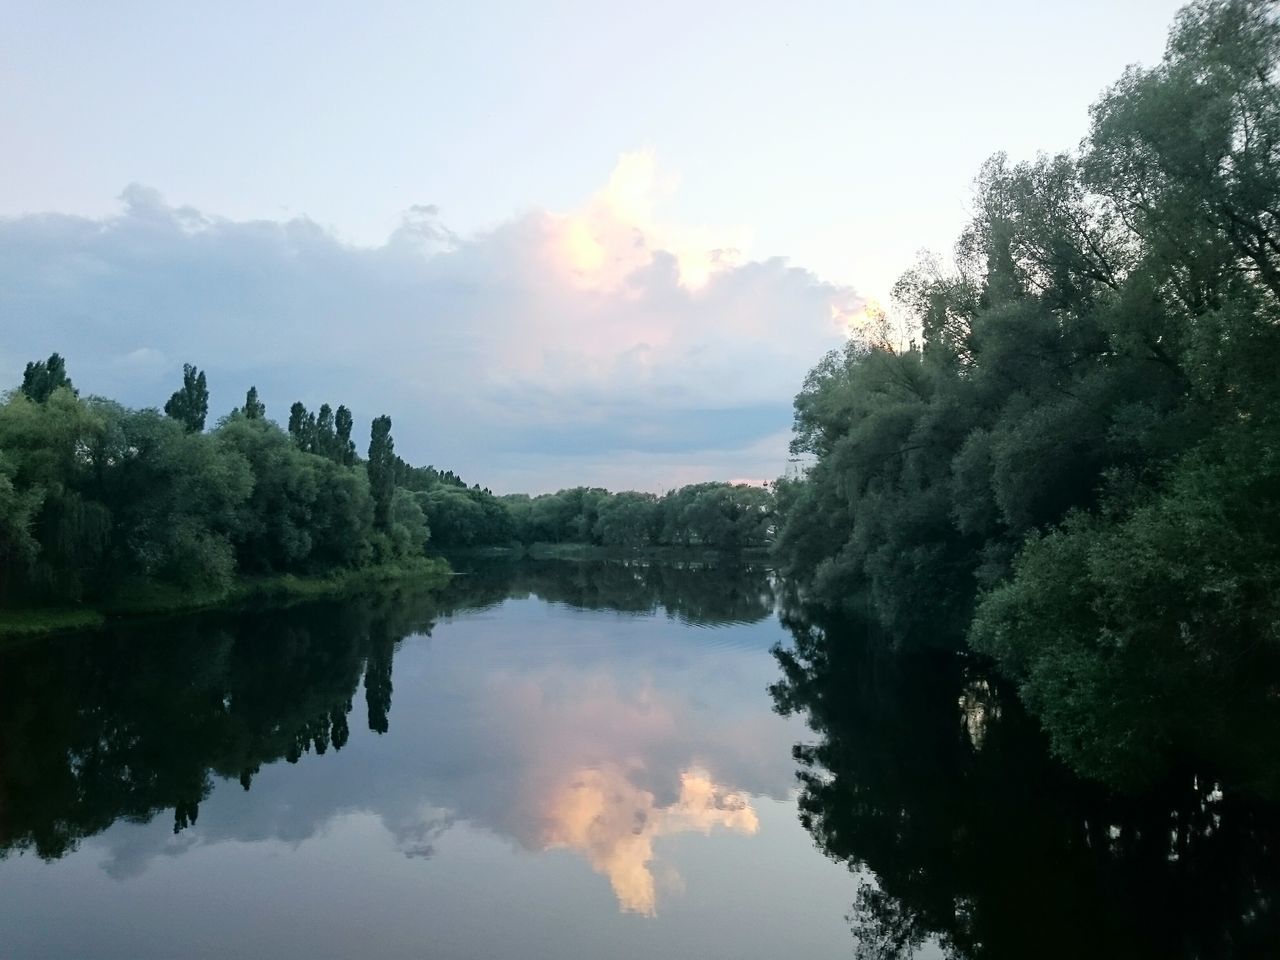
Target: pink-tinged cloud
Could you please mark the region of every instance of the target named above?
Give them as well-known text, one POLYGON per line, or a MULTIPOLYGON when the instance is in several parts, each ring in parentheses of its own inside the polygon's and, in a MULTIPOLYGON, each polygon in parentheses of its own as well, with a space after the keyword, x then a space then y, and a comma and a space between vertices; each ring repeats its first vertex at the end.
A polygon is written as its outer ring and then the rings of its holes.
POLYGON ((347 403, 361 419, 391 412, 399 451, 415 461, 447 466, 496 489, 540 490, 578 483, 600 483, 622 457, 636 460, 634 480, 610 479, 611 485, 658 489, 686 480, 781 474, 785 451, 775 443, 765 457, 752 448, 790 428, 790 403, 808 369, 843 338, 863 303, 851 289, 826 282, 781 258, 751 259, 742 252, 749 232, 665 223, 661 199, 673 188, 647 153, 624 156, 604 186, 573 211, 532 210, 473 236, 456 236, 433 207, 414 207, 382 247, 355 247, 310 220, 240 222, 165 203, 155 191, 130 186, 120 215, 99 219, 46 214, 0 220, 0 313, 6 317, 6 339, 0 347, 0 384, 14 384, 27 360, 58 350, 66 355, 78 386, 138 405, 159 405, 172 389, 184 362, 195 362, 209 373, 213 412, 229 410, 254 383, 277 420, 293 401, 347 403))
POLYGON ((660 836, 693 831, 709 834, 715 827, 748 835, 756 833, 760 824, 748 796, 716 784, 705 771, 691 769, 680 772, 678 800, 668 805, 658 805, 652 792, 636 787, 620 769, 609 767, 578 770, 549 800, 545 812, 544 842, 550 847, 564 846, 582 854, 596 871, 608 877, 622 911, 651 916, 656 914, 655 878, 650 865, 654 859, 653 841, 660 836))

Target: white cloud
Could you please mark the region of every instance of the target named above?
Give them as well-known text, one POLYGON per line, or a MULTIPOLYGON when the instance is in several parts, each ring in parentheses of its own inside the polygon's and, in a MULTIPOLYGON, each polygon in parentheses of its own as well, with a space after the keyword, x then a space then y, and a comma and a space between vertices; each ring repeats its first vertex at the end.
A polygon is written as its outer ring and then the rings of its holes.
POLYGON ((606 186, 574 212, 531 211, 474 236, 458 237, 440 222, 435 207, 411 207, 399 228, 379 247, 352 247, 309 219, 238 222, 166 204, 156 191, 133 184, 122 194, 123 212, 102 220, 39 213, 0 221, 0 311, 7 333, 0 351, 0 382, 14 383, 25 361, 59 349, 81 389, 116 396, 133 405, 160 405, 176 384, 183 360, 208 370, 215 414, 234 406, 253 382, 278 419, 292 400, 346 402, 361 418, 391 412, 400 452, 415 461, 446 465, 498 489, 546 489, 578 482, 657 488, 688 480, 778 474, 784 449, 773 440, 788 428, 790 401, 808 368, 842 337, 842 323, 862 306, 857 296, 779 258, 749 261, 739 251, 747 233, 664 224, 655 211, 673 184, 645 153, 623 156, 606 186), (618 463, 633 465, 635 481, 618 476, 618 463))

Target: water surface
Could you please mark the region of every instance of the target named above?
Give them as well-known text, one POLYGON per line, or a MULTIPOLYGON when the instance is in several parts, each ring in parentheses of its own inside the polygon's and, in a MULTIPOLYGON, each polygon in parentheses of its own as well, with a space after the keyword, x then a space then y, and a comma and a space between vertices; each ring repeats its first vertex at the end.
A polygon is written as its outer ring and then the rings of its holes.
POLYGON ((1009 694, 976 663, 952 658, 886 657, 864 629, 810 617, 763 567, 550 562, 475 565, 440 595, 406 589, 317 604, 117 624, 103 631, 34 641, 0 651, 0 957, 554 958, 761 957, 1280 957, 1280 817, 1236 786, 1195 770, 1142 797, 1123 797, 1069 776, 1009 694))
POLYGON ((804 727, 774 714, 766 689, 778 673, 768 648, 786 636, 773 614, 773 582, 765 569, 711 570, 551 563, 461 576, 443 599, 409 592, 289 609, 118 626, 104 633, 48 640, 9 651, 0 662, 4 735, 0 923, 4 957, 594 957, 839 955, 849 949, 847 910, 857 879, 819 854, 796 817, 792 747, 804 727))

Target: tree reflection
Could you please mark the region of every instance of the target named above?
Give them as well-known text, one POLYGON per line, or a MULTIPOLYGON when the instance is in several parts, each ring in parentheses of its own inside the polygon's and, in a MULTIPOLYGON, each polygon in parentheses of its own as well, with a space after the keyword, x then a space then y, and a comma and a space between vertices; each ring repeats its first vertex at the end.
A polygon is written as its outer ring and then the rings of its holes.
POLYGON ((972 664, 942 657, 886 655, 864 624, 814 624, 792 609, 783 616, 794 638, 792 648, 775 651, 784 676, 771 690, 779 712, 804 714, 818 739, 796 747, 802 821, 826 855, 871 873, 876 881, 863 887, 850 916, 860 958, 909 957, 928 941, 938 942, 948 956, 960 958, 1273 956, 1280 936, 1280 816, 1206 777, 1187 772, 1149 796, 1126 800, 1077 781, 1047 755, 1042 737, 1009 697, 972 664))
POLYGON ((85 635, 48 638, 0 651, 0 854, 32 848, 42 858, 57 859, 120 818, 145 821, 172 809, 175 833, 193 825, 217 778, 235 780, 248 791, 263 766, 344 749, 350 738, 350 715, 355 699, 363 693, 369 730, 385 735, 390 729, 393 660, 401 639, 412 633, 429 633, 438 617, 531 594, 578 607, 667 614, 696 622, 753 621, 770 615, 774 601, 771 576, 765 568, 541 562, 479 566, 456 578, 443 594, 404 589, 283 609, 211 613, 191 617, 121 623, 85 635))
POLYGON ((389 726, 391 657, 398 640, 414 630, 429 629, 435 610, 431 596, 400 593, 282 610, 216 614, 157 622, 120 625, 82 637, 50 638, 7 651, 0 661, 0 850, 32 848, 43 858, 58 858, 120 818, 148 820, 163 809, 173 809, 175 833, 193 824, 215 777, 236 778, 247 791, 262 765, 343 748, 350 736, 348 718, 362 673, 366 678, 371 727, 384 733, 389 726))
POLYGON ((480 606, 514 596, 529 596, 584 609, 654 614, 665 611, 668 616, 687 622, 703 625, 759 622, 773 613, 776 602, 774 576, 769 566, 748 563, 710 564, 691 562, 652 562, 645 560, 624 560, 581 562, 569 560, 540 560, 532 562, 492 560, 464 562, 444 602, 461 599, 466 606, 480 606))

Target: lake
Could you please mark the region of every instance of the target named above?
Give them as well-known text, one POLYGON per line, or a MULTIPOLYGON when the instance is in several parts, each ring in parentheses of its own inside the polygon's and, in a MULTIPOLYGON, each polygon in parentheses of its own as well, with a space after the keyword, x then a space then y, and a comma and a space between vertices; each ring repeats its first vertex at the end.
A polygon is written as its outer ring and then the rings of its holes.
POLYGON ((346 600, 145 621, 10 646, 0 656, 0 957, 557 958, 932 956, 1267 956, 1280 944, 1280 834, 1273 808, 1245 801, 1199 773, 1138 802, 1074 780, 1052 759, 1014 701, 973 664, 946 658, 887 658, 873 653, 857 628, 809 619, 765 566, 474 561, 439 595, 404 588, 346 600))

